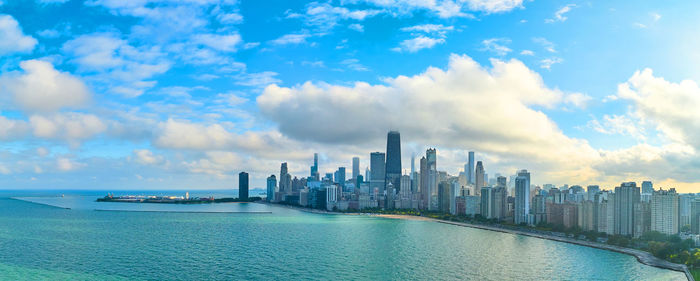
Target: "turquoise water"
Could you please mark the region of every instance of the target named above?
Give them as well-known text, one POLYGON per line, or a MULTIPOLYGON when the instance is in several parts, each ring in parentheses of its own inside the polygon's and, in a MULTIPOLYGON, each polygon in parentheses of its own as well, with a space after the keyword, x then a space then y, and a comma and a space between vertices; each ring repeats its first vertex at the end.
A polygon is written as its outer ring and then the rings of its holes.
MULTIPOLYGON (((430 222, 374 218, 365 216, 325 215, 306 213, 279 207, 251 203, 202 205, 196 211, 213 211, 228 212, 261 211, 272 212, 263 214, 235 213, 191 213, 95 211, 93 200, 98 195, 34 198, 38 201, 71 208, 63 209, 8 198, 12 192, 0 193, 0 217, 0 280, 238 280, 242 279, 333 280, 446 280, 462 279, 483 280, 685 280, 682 273, 650 267, 637 262, 634 257, 612 252, 533 238, 430 222)), ((111 203, 119 205, 121 210, 142 211, 184 206, 149 204, 111 203)), ((43 194, 18 194, 38 196, 43 194)))

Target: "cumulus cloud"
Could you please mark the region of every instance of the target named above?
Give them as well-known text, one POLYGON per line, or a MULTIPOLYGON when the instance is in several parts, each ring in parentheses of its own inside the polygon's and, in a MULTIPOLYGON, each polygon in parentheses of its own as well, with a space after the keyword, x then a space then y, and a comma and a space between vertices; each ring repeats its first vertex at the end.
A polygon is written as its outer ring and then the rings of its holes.
POLYGON ((32 51, 38 42, 36 39, 23 33, 19 24, 12 16, 0 14, 0 39, 0 55, 6 55, 14 53, 26 53, 32 51))
MULTIPOLYGON (((342 21, 362 21, 367 18, 372 17, 382 12, 381 11, 372 9, 364 10, 352 10, 344 7, 334 6, 329 3, 323 3, 313 2, 306 5, 304 14, 301 14, 287 11, 287 18, 297 19, 302 19, 305 25, 311 27, 314 31, 323 32, 330 31, 342 21)), ((354 30, 362 31, 362 26, 356 23, 353 23, 348 26, 354 30)))
POLYGON ((81 168, 87 166, 83 163, 80 163, 75 161, 68 158, 58 158, 56 161, 56 166, 59 171, 66 172, 73 171, 81 168))
POLYGON ((374 85, 358 82, 351 86, 344 86, 309 82, 290 88, 271 85, 257 99, 261 112, 276 123, 282 133, 298 140, 332 144, 358 144, 381 140, 389 129, 399 129, 402 135, 415 142, 439 146, 448 149, 472 148, 516 162, 530 159, 551 168, 575 170, 583 169, 579 164, 587 163, 596 157, 597 153, 584 141, 568 137, 544 114, 530 106, 553 107, 564 100, 564 92, 546 87, 539 75, 517 60, 506 61, 491 60, 492 68, 485 68, 466 56, 452 55, 447 69, 429 68, 424 73, 411 77, 402 76, 386 79, 385 84, 374 85))
POLYGON ((60 113, 49 115, 33 115, 28 118, 35 137, 51 139, 63 140, 68 142, 72 145, 78 145, 80 141, 92 138, 96 135, 106 131, 108 126, 96 115, 71 112, 69 113, 60 113))
POLYGON ((74 108, 83 106, 90 100, 91 94, 86 85, 78 78, 68 73, 57 71, 50 62, 35 60, 28 60, 20 63, 21 72, 11 72, 0 76, 0 88, 4 92, 12 96, 14 103, 22 109, 33 112, 52 112, 57 111, 63 108, 74 108))

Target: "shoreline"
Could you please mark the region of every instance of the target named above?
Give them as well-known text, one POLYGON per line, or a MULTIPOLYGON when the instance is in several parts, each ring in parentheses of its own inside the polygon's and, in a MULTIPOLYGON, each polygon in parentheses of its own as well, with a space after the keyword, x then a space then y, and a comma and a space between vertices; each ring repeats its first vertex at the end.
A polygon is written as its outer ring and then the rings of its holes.
POLYGON ((427 221, 457 226, 474 228, 478 229, 498 232, 525 236, 553 241, 606 250, 628 255, 635 257, 637 261, 645 265, 684 273, 688 281, 695 281, 686 265, 673 263, 658 258, 647 252, 641 250, 581 240, 564 237, 535 233, 524 231, 491 226, 442 220, 427 217, 407 215, 385 214, 361 213, 344 213, 302 208, 295 206, 285 205, 263 202, 258 203, 273 205, 310 213, 320 214, 365 216, 392 219, 427 221))

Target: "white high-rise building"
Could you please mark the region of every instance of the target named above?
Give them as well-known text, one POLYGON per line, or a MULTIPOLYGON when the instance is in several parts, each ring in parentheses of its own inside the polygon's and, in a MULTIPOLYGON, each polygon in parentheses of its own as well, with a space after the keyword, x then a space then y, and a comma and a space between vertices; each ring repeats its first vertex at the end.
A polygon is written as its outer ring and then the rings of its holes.
POLYGON ((651 230, 660 232, 665 234, 672 235, 679 233, 679 198, 674 188, 671 188, 669 191, 663 190, 655 191, 651 197, 651 230))

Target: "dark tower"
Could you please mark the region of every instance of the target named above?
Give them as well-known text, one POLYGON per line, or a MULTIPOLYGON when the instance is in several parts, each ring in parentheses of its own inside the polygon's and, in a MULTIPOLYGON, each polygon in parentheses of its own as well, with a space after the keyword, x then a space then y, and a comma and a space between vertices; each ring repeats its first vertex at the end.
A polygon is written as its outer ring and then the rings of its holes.
POLYGON ((385 190, 389 182, 391 182, 394 188, 398 192, 400 188, 401 166, 401 156, 400 137, 400 133, 397 131, 390 131, 387 136, 386 162, 385 171, 386 174, 385 179, 385 190))
POLYGON ((248 199, 249 195, 249 177, 248 173, 244 172, 240 172, 239 175, 239 199, 248 199))

